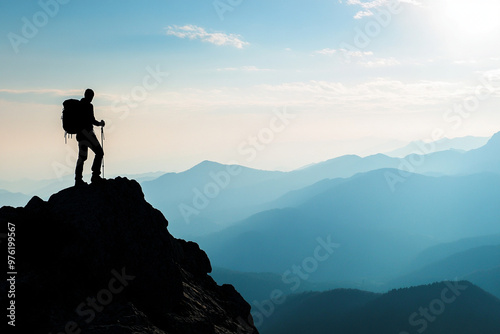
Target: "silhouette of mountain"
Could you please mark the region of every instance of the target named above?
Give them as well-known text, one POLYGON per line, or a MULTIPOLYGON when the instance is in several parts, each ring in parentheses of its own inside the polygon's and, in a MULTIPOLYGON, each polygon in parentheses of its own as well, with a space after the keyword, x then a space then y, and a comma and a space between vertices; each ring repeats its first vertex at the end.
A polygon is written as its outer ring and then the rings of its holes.
POLYGON ((449 150, 422 155, 413 154, 402 159, 379 154, 363 157, 348 155, 336 158, 288 172, 282 172, 257 170, 240 166, 226 165, 205 161, 187 171, 179 173, 168 173, 154 180, 143 183, 145 194, 149 201, 175 222, 181 222, 171 227, 178 235, 196 237, 220 230, 225 227, 262 211, 283 206, 279 199, 291 192, 312 186, 309 191, 318 191, 324 179, 349 178, 357 174, 382 169, 403 169, 404 172, 394 171, 395 177, 404 173, 403 182, 410 178, 406 175, 419 174, 433 176, 460 176, 481 173, 491 173, 500 174, 500 158, 497 153, 500 149, 500 133, 496 133, 483 147, 464 152, 449 150))
MULTIPOLYGON (((369 227, 354 227, 333 221, 327 221, 330 216, 321 221, 316 221, 297 209, 274 210, 258 214, 233 227, 206 237, 200 237, 198 241, 210 256, 215 265, 239 271, 254 272, 272 272, 282 275, 285 271, 290 271, 293 265, 299 265, 306 259, 312 256, 320 243, 318 239, 325 243, 340 244, 336 248, 332 246, 330 256, 307 276, 314 281, 330 281, 345 287, 345 282, 352 286, 357 282, 371 285, 375 281, 392 277, 399 274, 402 266, 423 249, 433 244, 427 236, 406 234, 399 231, 387 231, 369 227)), ((287 279, 287 283, 296 278, 297 274, 290 274, 287 279)))
MULTIPOLYGON (((259 273, 241 272, 215 267, 212 272, 211 275, 218 284, 232 284, 242 296, 249 302, 260 301, 269 299, 272 292, 276 289, 282 290, 285 294, 290 294, 290 286, 284 282, 282 276, 274 273, 259 273)), ((348 282, 337 283, 333 282, 314 282, 304 281, 295 292, 318 291, 326 291, 342 287, 359 288, 359 285, 352 284, 350 287, 348 282)))
POLYGON ((320 266, 313 274, 314 280, 329 281, 359 281, 363 279, 379 281, 399 276, 409 268, 408 264, 423 250, 438 243, 463 238, 500 232, 498 224, 500 214, 497 209, 497 199, 500 195, 500 176, 493 174, 485 174, 456 177, 433 177, 413 175, 401 183, 397 191, 393 192, 386 182, 385 174, 389 172, 398 173, 394 170, 377 170, 340 181, 325 181, 315 186, 320 189, 305 188, 305 195, 294 192, 294 200, 301 198, 293 207, 264 211, 213 235, 197 238, 216 266, 247 272, 274 272, 280 274, 312 253, 317 245, 316 238, 330 236, 335 243, 341 244, 325 265, 320 266))
POLYGON ((500 298, 500 267, 487 270, 477 271, 468 275, 464 276, 463 279, 470 281, 476 285, 489 292, 498 298, 500 298))
POLYGON ((376 300, 380 295, 374 293, 357 290, 345 289, 339 289, 323 292, 310 292, 287 296, 284 304, 279 304, 275 306, 275 310, 272 315, 266 318, 259 327, 261 333, 323 333, 343 333, 344 318, 354 311, 372 301, 376 300), (326 327, 330 327, 330 331, 324 331, 326 327))
POLYGON ((310 199, 297 208, 312 213, 315 221, 326 218, 332 221, 334 217, 346 224, 361 227, 368 225, 380 229, 399 230, 417 234, 421 232, 438 240, 451 241, 463 238, 500 233, 500 228, 497 223, 500 218, 500 214, 497 209, 496 200, 500 195, 500 176, 496 174, 481 174, 461 176, 431 177, 414 174, 403 180, 396 189, 391 188, 387 179, 388 173, 399 173, 395 170, 377 170, 368 173, 357 175, 325 192, 310 199), (478 220, 478 212, 482 214, 478 220))
POLYGON ((362 173, 385 168, 398 168, 401 160, 381 154, 378 154, 365 157, 361 157, 354 155, 346 155, 313 165, 309 167, 290 172, 292 177, 298 179, 303 179, 306 184, 311 184, 326 178, 347 178, 359 173, 362 173))
MULTIPOLYGON (((490 172, 500 174, 500 158, 497 153, 500 151, 500 131, 492 136, 484 146, 462 153, 454 151, 446 151, 427 154, 422 160, 415 156, 414 160, 419 161, 424 161, 420 166, 416 166, 417 173, 453 175, 463 175, 468 174, 490 172)), ((410 160, 411 156, 404 159, 410 160)))
MULTIPOLYGON (((52 183, 55 181, 54 179, 50 180, 35 180, 29 179, 23 178, 25 179, 13 180, 6 180, 0 179, 0 188, 12 192, 20 192, 26 194, 30 194, 39 189, 46 186, 50 183, 52 183)), ((70 178, 73 179, 73 177, 70 178)))
POLYGON ((22 193, 14 193, 4 190, 0 189, 0 206, 11 206, 15 207, 22 206, 26 205, 30 198, 29 196, 22 193))
POLYGON ((418 333, 441 334, 445 333, 464 334, 494 334, 500 332, 500 300, 468 282, 445 282, 391 291, 382 295, 353 290, 337 290, 320 293, 308 293, 288 298, 283 305, 276 306, 273 315, 262 321, 261 333, 286 334, 303 333, 328 334, 332 333, 355 334, 372 333, 376 334, 397 333, 418 333))
POLYGON ((391 287, 400 287, 420 285, 450 279, 460 279, 476 272, 488 270, 500 267, 500 245, 494 246, 483 246, 466 250, 452 255, 442 260, 437 261, 397 279, 391 283, 391 287))
MULTIPOLYGON (((218 286, 208 274, 212 270, 208 256, 195 243, 173 238, 167 229, 168 222, 160 212, 147 203, 138 183, 121 177, 96 185, 68 188, 54 195, 46 202, 37 197, 32 198, 25 208, 1 207, 0 222, 3 226, 15 227, 16 252, 15 270, 17 274, 15 282, 16 328, 29 332, 77 332, 81 329, 83 333, 257 333, 256 329, 248 323, 250 307, 231 285, 218 286)), ((4 306, 10 285, 4 281, 0 285, 0 298, 4 306)))
POLYGON ((280 172, 273 172, 253 169, 235 165, 225 165, 209 161, 205 161, 182 173, 168 173, 152 181, 143 182, 142 186, 146 197, 154 206, 158 208, 173 221, 180 222, 172 227, 172 231, 184 236, 201 234, 215 231, 219 229, 221 224, 242 219, 254 212, 251 207, 275 199, 287 191, 281 178, 286 173, 280 172))
POLYGON ((485 145, 490 138, 488 137, 481 137, 465 136, 467 137, 451 138, 444 138, 433 142, 415 141, 405 146, 389 152, 385 152, 384 154, 391 157, 398 157, 403 158, 409 155, 417 153, 432 153, 449 150, 464 151, 469 151, 485 145))
POLYGON ((500 245, 500 234, 493 234, 495 235, 490 235, 471 238, 467 238, 452 242, 439 244, 422 251, 411 263, 410 267, 412 272, 432 263, 442 260, 457 253, 463 252, 473 248, 492 245, 500 245))

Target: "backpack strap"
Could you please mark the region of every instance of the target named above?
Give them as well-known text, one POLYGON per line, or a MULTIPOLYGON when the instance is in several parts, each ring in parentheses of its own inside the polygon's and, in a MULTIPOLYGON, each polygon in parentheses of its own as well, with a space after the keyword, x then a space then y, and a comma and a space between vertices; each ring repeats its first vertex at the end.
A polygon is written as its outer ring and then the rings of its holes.
POLYGON ((67 137, 70 136, 68 137, 72 139, 73 138, 73 134, 71 134, 66 131, 65 132, 64 136, 65 140, 65 144, 67 144, 67 137))

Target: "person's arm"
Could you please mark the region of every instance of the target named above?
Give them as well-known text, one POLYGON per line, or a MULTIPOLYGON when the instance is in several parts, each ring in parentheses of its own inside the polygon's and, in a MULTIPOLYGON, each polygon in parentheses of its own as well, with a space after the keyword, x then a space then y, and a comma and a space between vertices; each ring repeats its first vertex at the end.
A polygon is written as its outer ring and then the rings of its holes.
POLYGON ((101 120, 100 122, 95 119, 93 105, 91 105, 92 115, 92 124, 96 126, 105 126, 105 124, 104 120, 101 120))

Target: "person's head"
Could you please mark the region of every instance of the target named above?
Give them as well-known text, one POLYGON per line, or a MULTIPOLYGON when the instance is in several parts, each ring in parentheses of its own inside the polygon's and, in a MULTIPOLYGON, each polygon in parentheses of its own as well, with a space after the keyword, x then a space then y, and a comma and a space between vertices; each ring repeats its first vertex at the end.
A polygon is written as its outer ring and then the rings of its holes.
POLYGON ((86 99, 90 102, 92 101, 94 96, 94 92, 93 90, 89 88, 88 90, 87 88, 84 94, 85 99, 86 99))

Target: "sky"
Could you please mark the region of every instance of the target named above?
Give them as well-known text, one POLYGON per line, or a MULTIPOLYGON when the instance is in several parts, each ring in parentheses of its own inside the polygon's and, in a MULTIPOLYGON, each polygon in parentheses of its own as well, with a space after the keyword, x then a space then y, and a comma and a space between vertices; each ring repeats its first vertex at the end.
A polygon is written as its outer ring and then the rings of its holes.
MULTIPOLYGON (((493 0, 302 0, 119 0, 66 0, 0 1, 0 179, 51 179, 73 174, 78 145, 74 138, 65 143, 60 120, 63 100, 82 97, 85 88, 92 88, 96 94, 93 102, 97 119, 106 121, 104 148, 107 174, 116 175, 163 171, 182 171, 206 160, 272 170, 290 170, 346 154, 367 155, 392 150, 415 140, 429 141, 445 137, 490 136, 500 130, 500 19, 500 2, 493 0)), ((93 157, 91 153, 84 172, 88 175, 93 157)))

